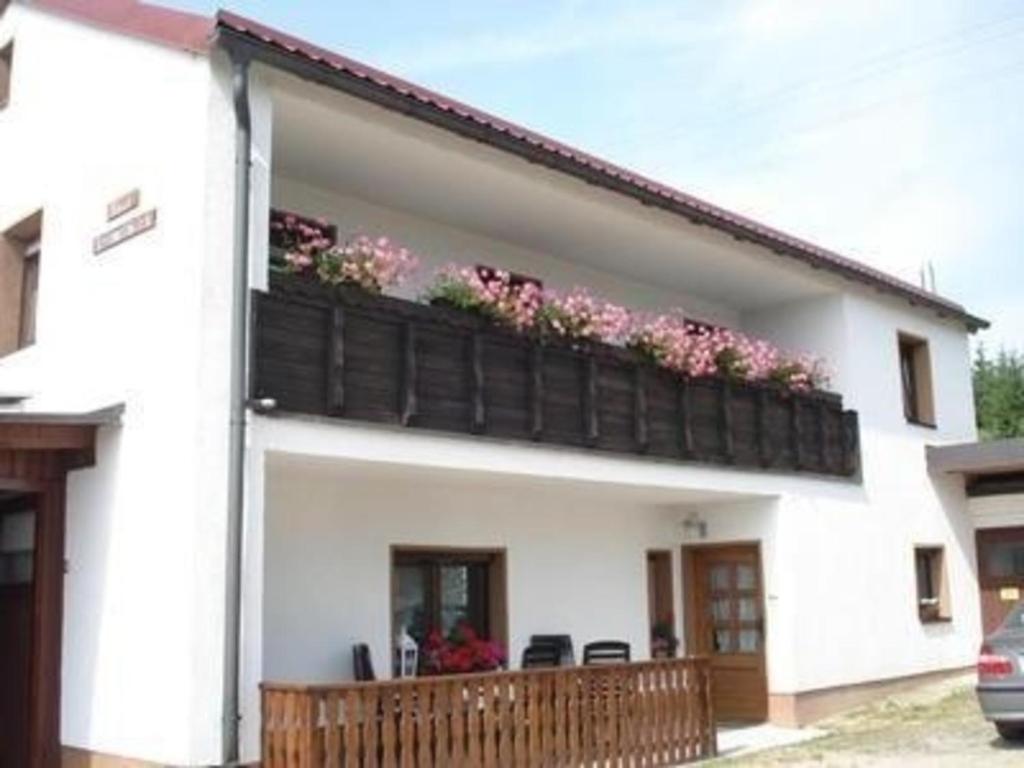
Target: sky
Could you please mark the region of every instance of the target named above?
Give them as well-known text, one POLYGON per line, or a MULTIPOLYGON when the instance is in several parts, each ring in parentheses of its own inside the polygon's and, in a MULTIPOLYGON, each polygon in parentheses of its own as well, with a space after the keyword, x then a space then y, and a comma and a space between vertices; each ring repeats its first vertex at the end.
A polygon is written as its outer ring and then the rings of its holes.
MULTIPOLYGON (((734 210, 919 284, 922 266, 930 262, 938 291, 993 322, 993 328, 975 337, 989 348, 1024 348, 1024 4, 1019 0, 716 0, 619 0, 499 0, 443 3, 339 0, 234 0, 225 7, 432 88, 734 210)), ((168 5, 212 14, 220 4, 206 0, 158 0, 168 5)))

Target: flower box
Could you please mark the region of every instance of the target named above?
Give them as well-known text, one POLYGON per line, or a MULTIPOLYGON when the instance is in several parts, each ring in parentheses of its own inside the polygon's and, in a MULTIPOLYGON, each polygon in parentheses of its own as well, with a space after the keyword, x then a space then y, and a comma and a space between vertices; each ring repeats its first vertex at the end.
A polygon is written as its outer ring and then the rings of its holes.
POLYGON ((252 396, 275 399, 280 410, 503 439, 520 440, 656 458, 841 476, 856 476, 858 465, 857 414, 843 410, 840 396, 822 391, 795 392, 768 382, 730 382, 714 377, 688 379, 656 366, 633 350, 596 342, 575 343, 559 338, 540 338, 519 334, 474 314, 370 293, 346 285, 328 286, 294 275, 271 274, 269 293, 256 292, 252 396))

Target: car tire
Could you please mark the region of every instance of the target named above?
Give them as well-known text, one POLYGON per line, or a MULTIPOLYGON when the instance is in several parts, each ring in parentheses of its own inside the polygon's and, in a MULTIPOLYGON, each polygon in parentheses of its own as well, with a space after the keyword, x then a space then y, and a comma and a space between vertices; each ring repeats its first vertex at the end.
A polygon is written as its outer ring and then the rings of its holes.
POLYGON ((1008 741, 1020 741, 1024 740, 1024 723, 995 722, 995 727, 1001 738, 1008 741))

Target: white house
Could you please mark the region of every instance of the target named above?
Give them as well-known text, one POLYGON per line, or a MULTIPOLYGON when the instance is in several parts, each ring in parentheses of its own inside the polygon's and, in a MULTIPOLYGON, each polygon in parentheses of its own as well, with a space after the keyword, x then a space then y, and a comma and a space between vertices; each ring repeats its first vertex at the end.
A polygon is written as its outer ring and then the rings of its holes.
MULTIPOLYGON (((961 670, 974 662, 982 631, 969 470, 951 460, 929 473, 925 447, 975 441, 967 337, 986 323, 946 299, 409 83, 227 12, 207 19, 128 0, 13 0, 0 15, 0 595, 0 679, 0 765, 210 765, 261 759, 261 684, 344 685, 354 679, 353 646, 365 644, 378 678, 390 678, 396 634, 450 628, 458 618, 505 646, 512 671, 534 635, 569 635, 576 658, 596 639, 626 642, 636 663, 680 637, 679 655, 708 657, 716 717, 801 724, 898 685, 961 670), (675 376, 623 348, 540 343, 454 310, 417 303, 436 267, 449 262, 507 270, 556 290, 581 285, 635 310, 685 309, 687 316, 822 357, 831 368, 830 394, 675 376), (416 276, 384 298, 275 272, 268 223, 272 210, 327 221, 340 241, 359 233, 392 238, 420 256, 416 276)), ((1021 497, 1005 496, 999 524, 1021 526, 1021 497)), ((305 735, 339 720, 334 698, 305 735)))

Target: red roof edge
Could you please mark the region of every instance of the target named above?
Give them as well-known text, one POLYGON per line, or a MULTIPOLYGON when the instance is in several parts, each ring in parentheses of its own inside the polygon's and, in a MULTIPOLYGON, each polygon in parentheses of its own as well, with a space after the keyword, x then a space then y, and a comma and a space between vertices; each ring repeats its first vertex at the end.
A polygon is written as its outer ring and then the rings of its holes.
POLYGON ((29 6, 125 35, 198 54, 204 54, 208 52, 212 42, 215 25, 214 18, 132 0, 34 0, 29 6))
POLYGON ((606 186, 727 232, 735 237, 750 240, 778 253, 797 258, 815 267, 828 269, 843 276, 901 296, 914 304, 928 307, 963 321, 971 331, 988 327, 988 321, 970 314, 961 305, 874 268, 710 203, 572 147, 438 93, 234 13, 222 10, 216 16, 217 27, 262 46, 328 69, 336 74, 397 97, 417 108, 427 108, 442 118, 438 122, 454 132, 464 132, 467 122, 491 135, 494 146, 536 159, 546 154, 548 165, 587 179, 602 178, 606 186), (509 140, 520 146, 514 150, 509 149, 509 140))

